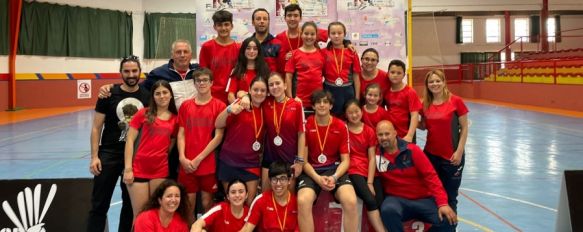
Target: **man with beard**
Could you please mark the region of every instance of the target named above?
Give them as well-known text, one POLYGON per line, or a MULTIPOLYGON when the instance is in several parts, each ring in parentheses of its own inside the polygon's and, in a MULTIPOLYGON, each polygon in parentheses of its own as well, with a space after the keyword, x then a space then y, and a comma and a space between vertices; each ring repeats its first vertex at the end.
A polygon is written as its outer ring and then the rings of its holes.
POLYGON ((270 17, 269 12, 263 8, 259 8, 253 11, 252 18, 252 24, 256 32, 251 36, 256 38, 261 44, 261 46, 265 60, 269 67, 272 72, 277 70, 277 58, 279 54, 281 46, 281 41, 277 39, 271 34, 269 32, 270 21, 270 17))
MULTIPOLYGON (((120 67, 120 73, 123 80, 123 84, 113 84, 110 89, 110 97, 97 100, 90 140, 91 148, 91 159, 89 169, 94 176, 92 198, 91 197, 92 208, 89 213, 87 231, 103 232, 106 224, 107 213, 116 184, 123 171, 124 165, 125 132, 127 128, 124 123, 131 112, 135 113, 139 109, 148 105, 149 93, 145 88, 141 88, 138 84, 141 71, 140 62, 136 56, 130 56, 121 60, 120 67)), ((131 231, 133 214, 131 204, 126 185, 120 181, 122 193, 122 206, 118 231, 131 231)))
POLYGON ((377 168, 384 190, 385 198, 380 207, 382 221, 388 231, 405 231, 401 222, 416 219, 432 224, 431 231, 456 231, 452 225, 457 224, 457 215, 448 204, 447 196, 441 182, 428 158, 418 146, 397 137, 397 133, 391 122, 384 120, 377 123, 376 132, 379 146, 377 150, 376 160, 377 168))

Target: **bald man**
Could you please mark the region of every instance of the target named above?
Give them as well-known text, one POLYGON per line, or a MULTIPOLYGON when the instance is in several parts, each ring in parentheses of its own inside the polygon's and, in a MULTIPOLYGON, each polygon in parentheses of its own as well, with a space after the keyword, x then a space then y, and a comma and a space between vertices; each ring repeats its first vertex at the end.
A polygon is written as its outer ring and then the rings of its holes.
POLYGON ((391 122, 384 120, 377 124, 376 131, 378 142, 376 161, 384 191, 386 196, 380 208, 382 220, 387 230, 393 232, 405 231, 401 222, 415 219, 433 224, 430 231, 455 231, 454 226, 457 222, 457 215, 448 204, 447 196, 439 179, 429 160, 419 147, 413 143, 409 143, 397 137, 397 133, 391 122))

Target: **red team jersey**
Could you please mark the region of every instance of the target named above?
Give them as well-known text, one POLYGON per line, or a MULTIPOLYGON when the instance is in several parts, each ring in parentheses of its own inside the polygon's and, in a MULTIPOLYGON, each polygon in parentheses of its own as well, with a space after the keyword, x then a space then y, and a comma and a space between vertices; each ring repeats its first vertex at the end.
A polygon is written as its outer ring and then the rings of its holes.
POLYGON ((380 95, 381 99, 387 91, 389 91, 391 84, 387 74, 384 70, 377 69, 378 71, 376 76, 371 80, 366 80, 362 77, 362 73, 359 74, 360 86, 361 99, 364 99, 365 95, 365 91, 366 87, 370 84, 375 83, 379 84, 381 90, 380 95))
POLYGON ((134 177, 151 179, 158 178, 165 178, 169 175, 168 168, 168 153, 171 141, 176 135, 177 131, 177 118, 174 114, 167 120, 162 120, 156 117, 152 124, 148 123, 145 114, 147 108, 142 108, 134 115, 130 123, 131 127, 137 130, 141 130, 141 135, 138 147, 134 157, 133 166, 134 177))
POLYGON ((256 70, 247 70, 245 74, 239 79, 240 78, 234 76, 230 77, 230 79, 228 85, 228 92, 231 93, 235 94, 235 98, 238 91, 242 91, 249 92, 250 85, 251 81, 255 78, 256 74, 256 70))
POLYGON ((391 121, 397 131, 398 137, 402 138, 406 136, 409 129, 410 121, 410 112, 420 111, 422 107, 419 98, 414 89, 409 86, 405 86, 402 90, 395 92, 388 90, 384 97, 385 103, 387 106, 391 121))
POLYGON ((387 110, 382 106, 378 106, 376 111, 373 113, 371 113, 365 110, 365 106, 363 106, 362 109, 362 121, 367 125, 371 127, 376 129, 376 126, 380 121, 385 120, 390 120, 390 117, 387 110))
POLYGON ((451 95, 450 100, 438 105, 431 104, 428 109, 424 109, 420 112, 423 117, 427 131, 427 141, 424 149, 428 152, 447 160, 451 159, 455 148, 458 144, 460 133, 460 126, 458 118, 468 113, 469 111, 462 99, 455 95, 451 95))
POLYGON ((222 202, 217 205, 213 207, 208 211, 201 217, 205 222, 207 231, 226 232, 235 231, 239 231, 243 227, 245 222, 244 220, 246 215, 248 215, 249 209, 247 206, 243 206, 244 210, 243 216, 241 218, 237 218, 232 214, 229 202, 222 202))
POLYGON ((139 214, 136 218, 134 222, 134 231, 139 232, 188 232, 189 228, 188 224, 183 220, 177 212, 174 213, 171 221, 167 227, 163 227, 160 221, 159 214, 159 209, 150 209, 139 214))
MULTIPOLYGON (((196 158, 206 147, 213 138, 214 130, 215 132, 215 121, 217 117, 226 107, 223 102, 213 97, 209 102, 203 105, 198 105, 195 99, 188 100, 183 103, 179 111, 178 122, 179 126, 184 128, 185 144, 185 157, 190 160, 196 158)), ((193 174, 199 176, 211 174, 215 174, 215 168, 216 164, 214 152, 211 152, 200 164, 197 170, 193 174)), ((185 172, 181 165, 180 172, 185 172)))
MULTIPOLYGON (((279 73, 285 73, 285 66, 287 62, 285 59, 287 53, 297 49, 304 44, 299 35, 295 38, 288 39, 287 30, 276 35, 276 39, 280 41, 281 45, 277 60, 278 65, 277 69, 279 73)), ((328 39, 328 30, 318 29, 317 41, 322 42, 326 42, 328 39)))
POLYGON ((350 146, 350 165, 348 170, 348 174, 355 174, 360 175, 366 177, 368 176, 368 168, 369 164, 368 153, 368 149, 371 147, 376 147, 377 141, 375 130, 365 124, 362 131, 357 134, 349 131, 350 146))
POLYGON ((348 48, 340 49, 334 48, 329 49, 321 49, 325 57, 325 80, 330 83, 334 84, 339 76, 344 84, 348 84, 350 80, 349 79, 349 74, 355 73, 360 75, 361 71, 361 66, 357 54, 348 48), (341 67, 340 74, 338 71, 341 67))
POLYGON ((213 74, 213 84, 211 89, 213 97, 215 97, 227 104, 227 90, 226 88, 229 76, 236 63, 239 51, 240 45, 235 42, 225 46, 218 43, 213 39, 202 44, 199 56, 199 63, 202 68, 209 68, 213 74))
POLYGON ((291 232, 299 230, 297 218, 298 216, 297 199, 294 194, 290 193, 288 203, 284 206, 279 205, 274 199, 272 190, 264 192, 256 197, 251 205, 249 214, 245 219, 245 221, 256 226, 257 231, 266 232, 279 232, 284 231, 291 232), (281 227, 281 226, 283 226, 283 231, 281 227))
POLYGON ((298 153, 298 149, 297 145, 298 141, 298 133, 305 132, 304 121, 304 113, 301 103, 289 98, 285 102, 285 108, 282 114, 282 109, 284 106, 284 102, 280 103, 276 102, 273 97, 268 97, 262 105, 264 112, 264 116, 266 132, 265 148, 266 148, 263 158, 271 162, 281 160, 289 164, 293 163, 298 153), (282 140, 281 146, 276 146, 273 141, 276 135, 277 135, 274 120, 280 122, 280 136, 282 140), (274 114, 276 110, 277 114, 274 114))
POLYGON ((255 168, 260 167, 260 158, 262 151, 253 151, 252 147, 254 142, 258 141, 263 149, 264 145, 264 141, 265 125, 263 125, 261 108, 253 107, 254 117, 252 111, 243 110, 237 115, 229 115, 226 124, 224 141, 219 156, 221 161, 232 167, 245 168, 255 168), (258 140, 256 139, 254 124, 259 132, 258 140))
POLYGON ((325 61, 324 56, 320 50, 317 50, 313 52, 307 53, 298 49, 293 51, 293 55, 288 61, 285 67, 285 73, 297 73, 297 79, 296 96, 300 98, 304 107, 311 107, 310 97, 313 92, 319 90, 323 90, 322 82, 322 78, 325 61))
POLYGON ((340 154, 349 154, 350 152, 349 145, 348 130, 344 122, 338 118, 332 117, 332 122, 329 129, 327 139, 325 139, 326 135, 327 126, 316 126, 315 117, 311 116, 307 118, 306 127, 306 144, 308 147, 308 161, 317 171, 322 170, 334 169, 340 162, 340 154), (324 152, 321 151, 316 129, 318 130, 320 136, 320 140, 324 146, 324 152), (326 159, 319 160, 319 156, 323 153, 325 155, 326 159))

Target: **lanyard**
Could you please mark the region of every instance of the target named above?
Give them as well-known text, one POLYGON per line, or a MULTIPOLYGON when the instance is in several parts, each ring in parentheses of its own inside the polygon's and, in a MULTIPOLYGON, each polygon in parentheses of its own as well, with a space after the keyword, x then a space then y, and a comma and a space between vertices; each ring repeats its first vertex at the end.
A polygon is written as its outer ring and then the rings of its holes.
POLYGON ((283 220, 283 224, 282 221, 280 219, 279 214, 277 209, 278 207, 273 194, 275 193, 272 193, 272 199, 273 203, 276 213, 279 225, 282 232, 285 230, 285 224, 287 217, 288 212, 287 207, 288 209, 291 193, 288 193, 288 197, 284 211, 285 211, 283 220))
POLYGON ((284 102, 279 118, 276 117, 277 113, 277 108, 276 101, 275 98, 273 102, 274 110, 273 117, 276 134, 279 135, 281 127, 282 118, 287 102, 287 97, 284 97, 284 102))
POLYGON ((329 116, 329 123, 328 123, 324 138, 324 142, 322 144, 320 135, 319 130, 319 128, 317 124, 316 120, 314 117, 314 122, 317 134, 318 141, 320 146, 320 150, 322 154, 324 152, 324 148, 326 144, 329 130, 330 126, 332 122, 332 118, 333 117, 329 116))
POLYGON ((338 76, 340 77, 343 66, 343 62, 344 52, 345 48, 342 48, 341 53, 340 64, 339 66, 335 50, 337 49, 333 48, 332 48, 334 55, 335 64, 338 76))

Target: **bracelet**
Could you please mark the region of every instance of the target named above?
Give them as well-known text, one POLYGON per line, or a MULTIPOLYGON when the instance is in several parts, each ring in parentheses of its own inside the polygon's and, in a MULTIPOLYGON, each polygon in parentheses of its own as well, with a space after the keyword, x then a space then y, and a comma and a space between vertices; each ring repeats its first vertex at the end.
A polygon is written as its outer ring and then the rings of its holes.
POLYGON ((232 112, 231 105, 230 105, 226 107, 226 110, 227 114, 231 114, 232 112))
POLYGON ((304 159, 302 157, 298 156, 296 156, 294 160, 294 162, 301 163, 305 162, 304 161, 304 159))
POLYGON ((335 181, 336 184, 338 182, 338 178, 337 178, 336 174, 333 174, 332 177, 335 181))

